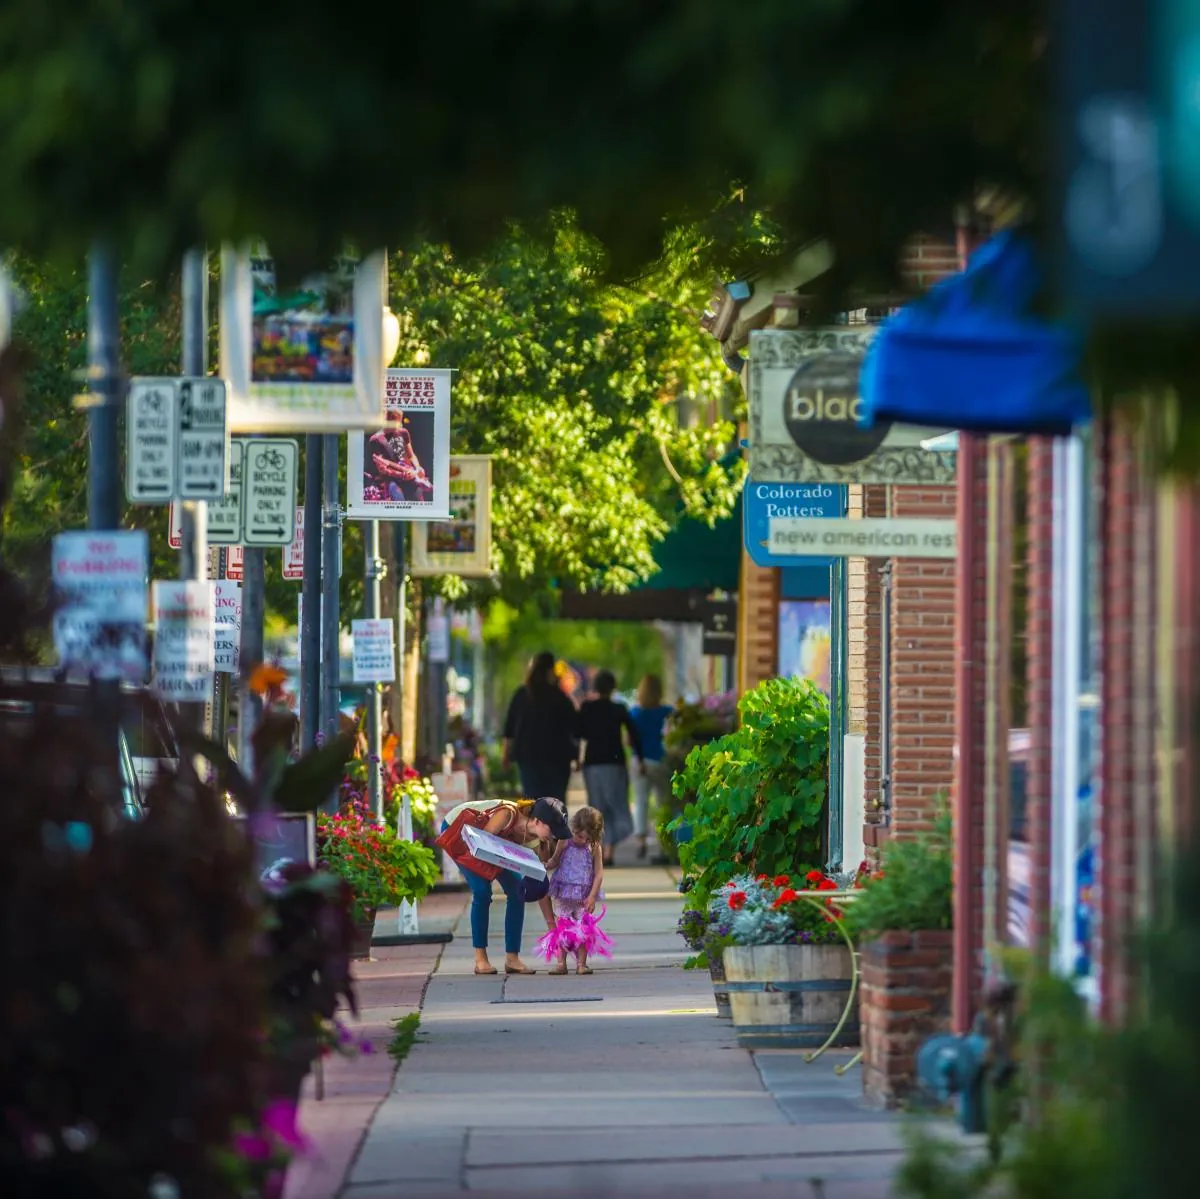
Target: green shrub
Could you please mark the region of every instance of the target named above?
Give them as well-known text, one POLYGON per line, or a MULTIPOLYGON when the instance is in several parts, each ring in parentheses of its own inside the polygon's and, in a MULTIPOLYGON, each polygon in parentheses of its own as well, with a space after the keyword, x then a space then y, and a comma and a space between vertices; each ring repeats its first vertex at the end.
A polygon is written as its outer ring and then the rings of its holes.
POLYGON ((882 871, 864 877, 860 896, 853 904, 847 905, 846 923, 853 936, 865 940, 888 931, 942 930, 952 928, 953 900, 951 821, 948 811, 942 810, 936 815, 932 831, 911 839, 891 840, 882 849, 882 871))
POLYGON ((691 751, 682 770, 672 780, 676 797, 691 796, 682 813, 666 826, 668 836, 686 825, 692 836, 679 845, 680 863, 691 884, 688 904, 702 910, 715 890, 738 873, 781 875, 822 858, 822 818, 826 804, 829 737, 828 698, 807 679, 770 679, 744 695, 738 704, 739 728, 691 751))

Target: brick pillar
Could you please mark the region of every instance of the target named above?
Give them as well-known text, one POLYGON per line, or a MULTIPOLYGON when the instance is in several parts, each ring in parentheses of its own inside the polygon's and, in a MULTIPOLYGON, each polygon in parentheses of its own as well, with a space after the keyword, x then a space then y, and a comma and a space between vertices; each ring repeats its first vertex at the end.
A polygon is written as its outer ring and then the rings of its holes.
MULTIPOLYGON (((948 792, 951 786, 954 742, 955 646, 954 633, 955 563, 917 559, 894 559, 893 564, 893 592, 891 617, 891 829, 899 837, 927 828, 936 798, 948 792)), ((894 486, 891 495, 891 513, 894 517, 953 518, 955 514, 955 488, 947 487, 894 486)))
POLYGON ((863 1054, 862 1072, 865 1097, 885 1106, 894 1106, 915 1087, 915 1055, 921 1044, 930 1037, 949 1030, 953 935, 950 931, 889 932, 863 946, 860 1016, 863 1054))
POLYGON ((1048 438, 1031 438, 1028 447, 1027 505, 1027 697, 1030 740, 1026 797, 1026 830, 1030 859, 1030 942, 1041 964, 1048 964, 1051 947, 1052 794, 1053 786, 1053 603, 1052 582, 1054 535, 1054 473, 1053 442, 1048 438))
POLYGON ((1154 798, 1155 763, 1154 590, 1154 493, 1140 470, 1136 442, 1123 422, 1108 416, 1097 430, 1101 573, 1102 673, 1098 880, 1099 908, 1097 959, 1100 970, 1100 1015, 1105 1020, 1118 1023, 1127 1015, 1134 990, 1127 944, 1141 917, 1147 916, 1154 877, 1154 846, 1157 834, 1154 798))
POLYGON ((739 591, 737 652, 738 690, 743 693, 778 673, 778 617, 780 582, 778 569, 756 566, 743 548, 742 552, 739 591))

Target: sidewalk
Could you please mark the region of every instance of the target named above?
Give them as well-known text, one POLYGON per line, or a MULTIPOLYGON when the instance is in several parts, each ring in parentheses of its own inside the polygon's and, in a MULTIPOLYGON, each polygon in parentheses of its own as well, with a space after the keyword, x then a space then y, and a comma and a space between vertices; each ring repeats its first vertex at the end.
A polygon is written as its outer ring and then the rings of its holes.
MULTIPOLYGON (((347 1178, 346 1199, 443 1199, 464 1194, 606 1196, 727 1195, 752 1189, 756 1195, 835 1199, 883 1199, 903 1153, 899 1118, 861 1106, 859 1071, 838 1079, 832 1068, 847 1055, 827 1055, 809 1066, 798 1052, 747 1053, 738 1047, 729 1022, 716 1019, 708 975, 679 969, 685 952, 673 929, 681 901, 666 870, 641 868, 609 871, 607 928, 616 941, 616 958, 589 977, 549 977, 475 978, 469 939, 460 935, 444 952, 427 991, 418 1041, 397 1075, 395 1088, 380 1105, 347 1178)), ((503 906, 492 906, 497 927, 503 906)))
MULTIPOLYGON (((316 1099, 317 1078, 312 1074, 307 1080, 299 1111, 300 1127, 313 1144, 313 1153, 294 1162, 288 1173, 284 1199, 331 1199, 338 1194, 378 1107, 391 1090, 395 1065, 387 1052, 395 1020, 419 1008, 428 982, 445 946, 438 944, 374 948, 372 961, 355 965, 359 1020, 346 1020, 358 1035, 366 1037, 375 1048, 372 1054, 349 1059, 334 1056, 324 1061, 324 1099, 316 1099)), ((468 902, 465 892, 430 895, 419 907, 419 923, 422 933, 451 931, 468 902)), ((396 912, 382 912, 377 923, 377 935, 395 932, 396 912)))

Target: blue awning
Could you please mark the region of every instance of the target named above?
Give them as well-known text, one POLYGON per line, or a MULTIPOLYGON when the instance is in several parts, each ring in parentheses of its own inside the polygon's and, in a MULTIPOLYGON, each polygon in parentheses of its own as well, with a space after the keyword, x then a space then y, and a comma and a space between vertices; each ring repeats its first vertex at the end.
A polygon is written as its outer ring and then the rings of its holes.
POLYGON ((980 432, 1066 434, 1091 416, 1090 396, 1079 374, 1081 342, 1067 329, 1030 315, 1039 284, 1039 272, 1032 243, 1023 235, 1008 230, 992 238, 974 254, 964 271, 946 280, 884 322, 868 350, 860 381, 864 425, 888 421, 980 432))

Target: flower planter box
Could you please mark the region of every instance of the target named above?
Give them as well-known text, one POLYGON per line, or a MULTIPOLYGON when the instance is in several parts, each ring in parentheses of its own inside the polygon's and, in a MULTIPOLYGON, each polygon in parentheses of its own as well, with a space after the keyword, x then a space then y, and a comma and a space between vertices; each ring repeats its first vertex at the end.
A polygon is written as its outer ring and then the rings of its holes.
MULTIPOLYGON (((852 970, 850 950, 844 945, 775 945, 751 947, 730 947, 724 950, 724 965, 734 1026, 741 1046, 751 1049, 818 1048, 826 1043, 841 1018, 850 997, 852 970)), ((859 1044, 857 1001, 833 1045, 841 1047, 859 1044)))
POLYGON ((897 1105, 915 1086, 915 1055, 921 1044, 932 1035, 949 1031, 953 960, 953 935, 951 931, 888 932, 861 947, 862 980, 863 1080, 865 1097, 887 1108, 897 1105))
POLYGON ((726 977, 723 959, 719 958, 709 961, 709 971, 713 986, 718 1018, 730 1019, 732 1014, 726 983, 726 977))

